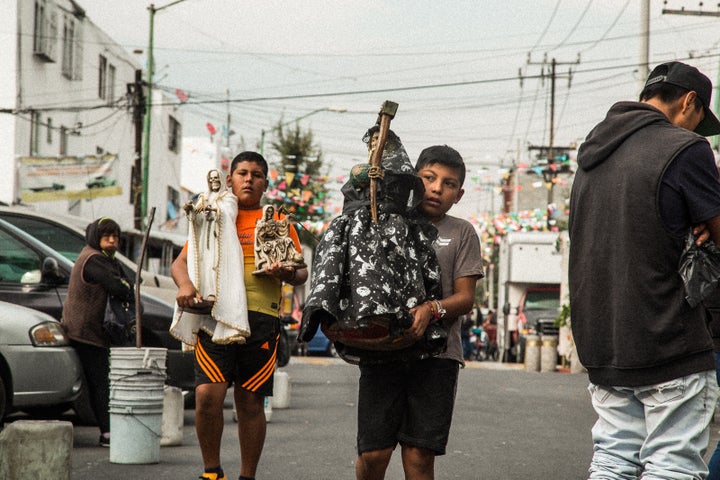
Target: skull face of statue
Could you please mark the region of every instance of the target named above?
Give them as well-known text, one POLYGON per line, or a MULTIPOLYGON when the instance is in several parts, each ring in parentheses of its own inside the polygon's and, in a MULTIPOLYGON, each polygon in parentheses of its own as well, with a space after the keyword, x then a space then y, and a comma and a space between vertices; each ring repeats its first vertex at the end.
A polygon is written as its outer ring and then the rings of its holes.
POLYGON ((209 170, 207 177, 208 186, 211 191, 216 192, 220 190, 222 185, 220 176, 220 172, 217 170, 209 170))
POLYGON ((379 132, 374 132, 369 142, 368 143, 368 149, 371 153, 375 149, 378 143, 379 137, 379 132))
POLYGON ((265 220, 272 220, 274 215, 274 208, 272 205, 268 205, 265 209, 265 220))

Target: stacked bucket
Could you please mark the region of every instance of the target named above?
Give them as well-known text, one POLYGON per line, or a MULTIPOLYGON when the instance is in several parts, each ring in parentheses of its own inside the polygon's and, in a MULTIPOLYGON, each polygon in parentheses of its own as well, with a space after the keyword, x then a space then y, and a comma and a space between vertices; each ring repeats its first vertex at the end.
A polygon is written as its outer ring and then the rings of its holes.
POLYGON ((555 335, 527 335, 525 347, 525 370, 531 372, 555 372, 557 364, 557 351, 558 337, 555 335))
POLYGON ((146 464, 159 463, 164 393, 163 389, 166 376, 166 364, 167 348, 128 348, 111 348, 110 353, 110 400, 109 405, 111 432, 110 462, 124 464, 146 464))

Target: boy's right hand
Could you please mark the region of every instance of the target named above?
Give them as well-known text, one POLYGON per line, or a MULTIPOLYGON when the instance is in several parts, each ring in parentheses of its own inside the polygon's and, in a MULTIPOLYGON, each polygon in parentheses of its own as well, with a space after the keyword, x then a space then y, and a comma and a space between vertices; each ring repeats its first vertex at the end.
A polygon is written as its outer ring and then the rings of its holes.
POLYGON ((178 287, 178 292, 176 297, 176 301, 179 307, 183 308, 192 307, 202 301, 202 297, 196 289, 195 286, 190 283, 178 287))
POLYGON ((412 325, 408 328, 407 332, 413 335, 416 339, 420 339, 424 334, 427 327, 430 323, 433 317, 433 312, 427 301, 411 309, 410 312, 414 317, 412 325))

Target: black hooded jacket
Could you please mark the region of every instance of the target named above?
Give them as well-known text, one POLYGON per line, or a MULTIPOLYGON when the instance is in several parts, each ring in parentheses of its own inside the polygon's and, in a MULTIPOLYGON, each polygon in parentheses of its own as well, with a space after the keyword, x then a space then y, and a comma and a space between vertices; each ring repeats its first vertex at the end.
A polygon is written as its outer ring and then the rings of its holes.
POLYGON ((612 107, 603 121, 592 130, 578 152, 578 169, 572 189, 570 211, 570 263, 569 272, 572 330, 581 363, 587 368, 591 382, 602 385, 635 386, 654 384, 715 367, 711 340, 707 333, 704 308, 691 308, 686 300, 678 265, 684 241, 667 230, 661 216, 658 198, 664 172, 678 154, 693 144, 706 141, 703 137, 672 125, 664 114, 650 105, 637 102, 619 102, 612 107))

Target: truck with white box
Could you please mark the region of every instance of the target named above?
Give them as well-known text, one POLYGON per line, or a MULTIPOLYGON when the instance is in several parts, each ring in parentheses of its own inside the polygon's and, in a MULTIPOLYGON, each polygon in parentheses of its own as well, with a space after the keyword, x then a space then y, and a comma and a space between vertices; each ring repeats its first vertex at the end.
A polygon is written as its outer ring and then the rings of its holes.
POLYGON ((498 344, 504 362, 523 361, 523 335, 527 333, 540 334, 557 333, 557 327, 553 324, 559 313, 561 284, 563 280, 563 257, 560 246, 560 235, 556 232, 509 232, 503 239, 500 245, 498 271, 498 344))

